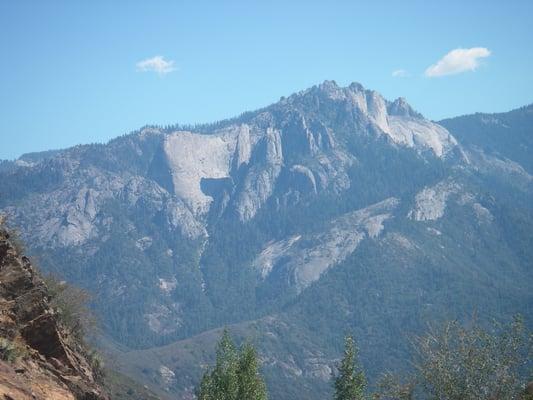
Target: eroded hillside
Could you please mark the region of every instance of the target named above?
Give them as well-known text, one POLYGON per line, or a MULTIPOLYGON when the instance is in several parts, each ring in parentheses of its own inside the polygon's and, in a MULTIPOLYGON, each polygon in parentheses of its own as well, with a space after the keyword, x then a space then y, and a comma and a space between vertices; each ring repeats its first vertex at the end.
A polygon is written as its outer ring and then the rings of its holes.
POLYGON ((29 399, 50 400, 104 400, 109 399, 97 380, 97 374, 85 349, 61 326, 49 304, 49 296, 47 288, 32 266, 28 258, 20 253, 5 230, 0 226, 0 392, 1 398, 23 400, 29 399))

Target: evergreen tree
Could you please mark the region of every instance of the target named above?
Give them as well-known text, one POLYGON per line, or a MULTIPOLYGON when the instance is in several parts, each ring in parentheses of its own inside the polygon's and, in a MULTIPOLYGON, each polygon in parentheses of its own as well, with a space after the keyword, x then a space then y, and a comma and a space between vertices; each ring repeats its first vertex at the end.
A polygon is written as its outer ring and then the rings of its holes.
POLYGON ((197 394, 198 400, 214 400, 216 399, 213 382, 211 375, 211 371, 208 370, 204 375, 199 386, 197 390, 197 394))
POLYGON ((241 350, 238 369, 239 391, 238 399, 265 400, 268 398, 266 390, 266 386, 258 370, 258 361, 257 354, 253 346, 249 344, 245 344, 241 350))
POLYGON ((338 369, 339 369, 338 373, 334 380, 334 387, 335 391, 334 400, 360 400, 364 399, 366 386, 366 379, 364 373, 358 363, 357 348, 354 339, 350 336, 345 337, 345 346, 344 355, 338 369))
POLYGON ((217 400, 237 400, 238 388, 238 378, 237 374, 238 362, 238 353, 228 331, 224 330, 222 337, 217 347, 216 364, 212 374, 213 385, 217 400))

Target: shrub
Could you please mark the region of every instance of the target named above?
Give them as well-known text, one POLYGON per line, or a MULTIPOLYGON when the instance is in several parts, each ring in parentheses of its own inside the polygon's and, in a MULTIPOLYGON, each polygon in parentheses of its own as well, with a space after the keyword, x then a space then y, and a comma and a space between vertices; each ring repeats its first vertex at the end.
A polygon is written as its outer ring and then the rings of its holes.
POLYGON ((59 323, 73 336, 79 341, 83 342, 84 336, 96 328, 96 318, 88 306, 91 296, 86 290, 70 285, 64 281, 62 281, 51 275, 43 277, 48 290, 50 298, 49 302, 51 306, 57 314, 59 323))
POLYGON ((0 359, 7 362, 11 363, 13 362, 24 353, 14 342, 8 339, 4 338, 0 338, 0 359))

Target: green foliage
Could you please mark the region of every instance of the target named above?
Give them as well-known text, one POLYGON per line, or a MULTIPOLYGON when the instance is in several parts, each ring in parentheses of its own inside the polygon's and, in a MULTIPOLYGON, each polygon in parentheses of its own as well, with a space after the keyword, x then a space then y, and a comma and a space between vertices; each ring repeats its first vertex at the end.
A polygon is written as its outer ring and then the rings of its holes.
POLYGON ((239 360, 237 374, 239 378, 239 382, 238 399, 243 399, 266 400, 267 398, 266 386, 259 374, 258 371, 259 366, 257 354, 255 349, 251 344, 247 343, 242 348, 239 360))
POLYGON ((496 326, 493 334, 475 323, 469 328, 465 328, 455 321, 447 323, 437 330, 433 330, 416 341, 418 356, 416 367, 425 391, 434 398, 452 400, 507 399, 516 399, 520 390, 520 371, 531 356, 532 337, 527 335, 522 320, 517 317, 506 327, 496 326))
POLYGON ((9 222, 5 214, 0 214, 0 228, 5 229, 9 237, 10 242, 13 246, 18 254, 22 254, 26 253, 26 247, 24 242, 20 230, 15 227, 9 226, 9 222))
POLYGON ((417 353, 415 363, 416 375, 405 383, 392 374, 385 375, 380 384, 380 391, 375 395, 376 399, 410 400, 414 398, 415 391, 422 399, 463 400, 489 400, 493 399, 512 400, 525 398, 521 395, 523 388, 521 374, 531 361, 532 337, 526 330, 521 318, 516 317, 509 325, 503 326, 495 323, 491 330, 485 329, 475 322, 467 329, 456 321, 447 322, 438 328, 433 328, 425 335, 414 340, 417 353))
POLYGON ((229 332, 225 329, 217 347, 216 364, 212 371, 208 370, 204 375, 198 388, 197 393, 199 400, 267 400, 266 386, 258 371, 258 361, 257 354, 253 346, 249 344, 245 344, 239 351, 235 346, 230 336, 229 332))
POLYGON ((530 381, 529 383, 524 390, 523 396, 522 396, 521 400, 533 400, 533 381, 530 381))
POLYGON ((105 379, 103 385, 111 400, 156 400, 161 399, 141 384, 118 372, 113 368, 105 369, 105 379))
POLYGON ((96 325, 96 320, 88 305, 91 297, 88 292, 58 279, 51 275, 47 275, 44 279, 46 285, 50 296, 50 306, 56 311, 58 319, 62 326, 74 337, 80 342, 83 342, 85 334, 94 329, 96 325))
POLYGON ((212 380, 214 389, 216 394, 215 398, 221 397, 221 399, 228 400, 237 399, 237 396, 239 387, 237 371, 238 365, 238 354, 228 331, 224 331, 217 349, 216 364, 212 374, 212 380))
POLYGON ((105 384, 106 372, 104 360, 98 352, 93 350, 89 350, 86 355, 93 372, 94 377, 97 382, 105 384))
POLYGON ((216 392, 213 380, 210 372, 208 370, 202 378, 199 386, 197 389, 197 394, 198 400, 210 400, 214 398, 216 392))
POLYGON ((405 381, 401 379, 396 375, 391 373, 387 373, 383 375, 378 384, 378 392, 373 395, 373 399, 378 400, 415 400, 416 378, 412 377, 409 378, 405 381))
POLYGON ((334 398, 336 400, 361 400, 365 398, 366 378, 362 369, 358 364, 358 351, 354 339, 350 336, 345 337, 345 346, 343 358, 338 368, 338 373, 335 377, 334 382, 334 387, 335 391, 334 398))
POLYGON ((438 122, 447 128, 464 146, 474 146, 481 149, 489 154, 497 153, 500 157, 510 159, 517 162, 530 172, 533 168, 533 161, 529 150, 533 144, 532 128, 533 124, 533 104, 507 112, 495 114, 485 114, 479 113, 452 118, 438 122), (489 123, 486 121, 498 121, 489 123))
POLYGON ((6 338, 0 338, 0 359, 7 362, 11 363, 13 362, 24 353, 21 348, 17 346, 14 342, 6 338))

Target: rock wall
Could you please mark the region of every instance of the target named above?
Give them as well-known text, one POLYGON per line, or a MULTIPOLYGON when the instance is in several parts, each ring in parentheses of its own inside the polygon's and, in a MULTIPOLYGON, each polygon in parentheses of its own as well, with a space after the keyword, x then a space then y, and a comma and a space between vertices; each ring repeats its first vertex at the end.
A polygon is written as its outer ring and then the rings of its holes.
POLYGON ((0 398, 21 400, 30 399, 49 399, 104 400, 109 399, 97 381, 95 372, 82 346, 64 330, 58 322, 54 312, 49 305, 49 296, 47 287, 37 274, 29 259, 23 255, 5 230, 0 226, 0 398))

